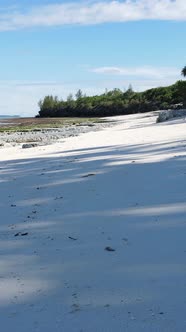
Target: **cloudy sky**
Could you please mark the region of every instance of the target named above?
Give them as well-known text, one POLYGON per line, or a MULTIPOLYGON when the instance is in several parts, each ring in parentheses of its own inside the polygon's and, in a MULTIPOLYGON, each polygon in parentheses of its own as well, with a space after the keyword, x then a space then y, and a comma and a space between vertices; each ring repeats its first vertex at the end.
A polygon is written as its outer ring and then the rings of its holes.
POLYGON ((89 0, 8 0, 0 0, 0 36, 1 50, 0 54, 1 64, 0 89, 0 114, 18 114, 24 116, 36 115, 38 111, 37 102, 47 94, 57 95, 64 100, 70 92, 74 93, 80 88, 87 94, 94 94, 101 93, 106 89, 118 88, 125 90, 130 83, 137 92, 149 88, 171 84, 181 78, 180 71, 186 63, 186 46, 185 42, 186 30, 186 0, 180 0, 89 0))

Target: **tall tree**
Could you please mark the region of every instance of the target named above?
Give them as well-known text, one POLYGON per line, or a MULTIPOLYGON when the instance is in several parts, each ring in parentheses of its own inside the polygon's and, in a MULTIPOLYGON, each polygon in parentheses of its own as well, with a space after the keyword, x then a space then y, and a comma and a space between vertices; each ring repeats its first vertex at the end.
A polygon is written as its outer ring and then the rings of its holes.
POLYGON ((71 93, 67 96, 67 100, 66 103, 67 107, 73 108, 75 106, 75 102, 73 98, 73 95, 71 93))
POLYGON ((181 72, 181 73, 185 78, 186 76, 186 67, 185 65, 181 72))
POLYGON ((81 89, 79 89, 76 94, 77 95, 75 95, 77 100, 81 99, 82 97, 83 99, 83 93, 81 89))

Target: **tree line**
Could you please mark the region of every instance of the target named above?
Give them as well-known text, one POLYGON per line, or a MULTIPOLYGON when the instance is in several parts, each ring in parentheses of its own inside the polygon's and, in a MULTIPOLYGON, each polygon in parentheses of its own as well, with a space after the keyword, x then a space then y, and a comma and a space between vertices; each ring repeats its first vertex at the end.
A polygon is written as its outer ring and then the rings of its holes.
MULTIPOLYGON (((40 109, 37 117, 99 117, 130 114, 149 112, 149 111, 162 110, 186 107, 186 81, 181 80, 170 86, 150 89, 143 92, 134 92, 131 85, 125 92, 116 88, 110 91, 106 91, 102 95, 87 96, 80 90, 78 90, 74 98, 72 94, 70 94, 65 101, 55 96, 49 95, 42 100, 39 101, 39 107, 40 109)), ((186 77, 186 67, 183 67, 182 74, 186 77)))

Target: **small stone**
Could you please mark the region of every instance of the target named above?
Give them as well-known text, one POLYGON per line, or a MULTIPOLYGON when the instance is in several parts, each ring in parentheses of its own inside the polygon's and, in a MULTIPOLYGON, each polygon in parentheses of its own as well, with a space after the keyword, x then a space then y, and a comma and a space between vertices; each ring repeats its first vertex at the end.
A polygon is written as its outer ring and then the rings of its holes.
POLYGON ((28 144, 23 144, 22 147, 23 149, 28 148, 38 147, 37 146, 39 145, 36 143, 30 143, 28 144))
POLYGON ((28 232, 23 233, 19 232, 14 235, 15 237, 20 236, 24 236, 28 235, 28 232))
POLYGON ((108 246, 104 248, 106 249, 104 250, 111 252, 115 251, 116 250, 108 246))
POLYGON ((78 239, 70 236, 68 238, 75 241, 78 239))
POLYGON ((14 235, 16 237, 20 235, 22 233, 19 232, 14 235))
POLYGON ((83 178, 92 176, 96 175, 94 173, 91 173, 87 174, 81 177, 83 178))

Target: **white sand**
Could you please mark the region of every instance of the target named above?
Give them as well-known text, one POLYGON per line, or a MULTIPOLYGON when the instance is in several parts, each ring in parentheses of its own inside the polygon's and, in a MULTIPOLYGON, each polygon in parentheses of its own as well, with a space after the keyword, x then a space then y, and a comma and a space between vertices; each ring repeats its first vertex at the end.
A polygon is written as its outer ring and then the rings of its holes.
POLYGON ((121 121, 114 127, 68 139, 63 143, 58 142, 50 146, 40 147, 25 150, 20 147, 0 149, 0 327, 1 332, 108 332, 182 332, 186 331, 186 159, 186 122, 182 119, 156 125, 154 115, 145 114, 117 118, 121 121), (112 253, 104 249, 108 246, 116 250, 112 253), (29 232, 24 236, 20 235, 29 232))

